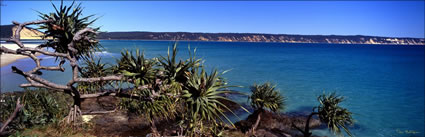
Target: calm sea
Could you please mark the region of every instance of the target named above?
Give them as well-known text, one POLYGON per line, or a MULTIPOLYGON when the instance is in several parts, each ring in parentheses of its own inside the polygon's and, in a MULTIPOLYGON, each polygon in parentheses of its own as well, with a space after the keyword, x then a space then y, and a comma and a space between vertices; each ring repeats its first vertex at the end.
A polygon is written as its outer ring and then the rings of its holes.
MULTIPOLYGON (((307 113, 318 103, 315 97, 325 92, 335 92, 347 98, 343 105, 353 112, 357 122, 351 129, 355 136, 369 137, 384 136, 424 136, 424 51, 424 46, 361 45, 317 44, 256 43, 234 42, 195 42, 179 42, 179 55, 183 58, 187 57, 188 47, 197 48, 197 57, 205 59, 204 64, 208 70, 217 69, 222 71, 231 70, 223 75, 230 85, 239 85, 245 87, 235 89, 244 92, 249 92, 249 86, 254 83, 273 82, 287 99, 285 113, 307 113)), ((172 46, 173 42, 169 41, 105 40, 100 42, 104 47, 105 51, 98 54, 107 62, 114 63, 123 49, 139 49, 144 50, 147 57, 155 57, 159 55, 166 55, 168 47, 172 46)), ((23 59, 1 68, 1 92, 19 90, 18 85, 27 81, 22 77, 11 73, 10 67, 14 65, 25 70, 31 69, 34 65, 30 59, 23 59)), ((66 82, 71 76, 69 66, 66 73, 52 72, 45 72, 43 77, 62 83, 66 82)), ((315 134, 333 136, 326 129, 314 130, 315 134)), ((54 58, 44 57, 42 64, 53 65, 54 58)), ((240 102, 246 102, 246 99, 239 99, 240 102)))

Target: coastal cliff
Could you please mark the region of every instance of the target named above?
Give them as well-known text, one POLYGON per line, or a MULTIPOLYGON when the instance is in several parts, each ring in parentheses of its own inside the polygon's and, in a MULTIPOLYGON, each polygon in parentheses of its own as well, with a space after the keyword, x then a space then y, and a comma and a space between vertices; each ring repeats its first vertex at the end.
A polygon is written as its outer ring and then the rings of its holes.
MULTIPOLYGON (((26 27, 25 27, 21 30, 20 37, 21 39, 25 39, 38 40, 43 38, 41 37, 45 34, 44 33, 32 28, 26 27)), ((2 40, 5 39, 9 38, 14 35, 16 28, 16 26, 14 25, 5 25, 1 26, 1 36, 2 40)))
POLYGON ((130 39, 153 40, 177 40, 200 41, 214 41, 237 42, 271 42, 294 43, 321 43, 344 44, 383 44, 406 45, 425 45, 425 40, 422 38, 400 38, 388 37, 366 36, 359 35, 351 36, 327 35, 299 35, 277 34, 269 34, 247 33, 200 33, 178 32, 101 32, 98 38, 103 39, 130 39))
MULTIPOLYGON (((300 35, 278 34, 271 34, 249 33, 201 33, 179 32, 101 32, 98 37, 100 39, 109 39, 118 40, 122 39, 131 40, 174 40, 197 41, 213 41, 236 42, 270 42, 293 43, 318 43, 341 44, 381 44, 404 45, 425 45, 425 38, 407 38, 385 37, 371 36, 355 35, 351 36, 331 35, 300 35)), ((43 33, 37 30, 30 28, 25 28, 21 34, 21 39, 40 39, 43 33)), ((9 38, 13 35, 13 25, 1 25, 1 39, 5 40, 9 38)))

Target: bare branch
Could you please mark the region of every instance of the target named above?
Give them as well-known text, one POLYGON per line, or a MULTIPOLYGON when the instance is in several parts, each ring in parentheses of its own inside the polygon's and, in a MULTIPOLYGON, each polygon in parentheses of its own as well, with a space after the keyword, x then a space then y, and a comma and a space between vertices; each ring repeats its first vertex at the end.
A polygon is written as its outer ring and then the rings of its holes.
POLYGON ((20 98, 18 98, 16 104, 15 110, 13 112, 2 126, 0 130, 0 134, 3 133, 4 130, 11 121, 15 118, 17 114, 21 109, 23 106, 24 105, 20 104, 20 98))
MULTIPOLYGON (((62 57, 61 53, 54 53, 45 51, 38 49, 32 48, 28 48, 26 47, 17 49, 16 51, 14 50, 9 49, 5 47, 1 47, 0 51, 3 53, 20 55, 24 55, 29 57, 35 61, 36 67, 28 73, 34 73, 40 70, 40 69, 45 70, 58 70, 63 72, 65 70, 62 66, 65 62, 65 60, 63 58, 57 67, 51 67, 41 66, 40 61, 34 54, 26 52, 24 51, 33 51, 43 53, 47 55, 51 55, 54 56, 59 55, 57 56, 62 57)), ((66 54, 62 54, 65 55, 66 58, 66 54)))
POLYGON ((11 54, 22 55, 30 57, 32 56, 30 54, 32 53, 24 52, 20 52, 17 50, 8 49, 8 48, 2 46, 1 48, 0 46, 0 52, 2 53, 11 54))
POLYGON ((15 34, 10 41, 12 41, 18 45, 18 46, 22 48, 25 47, 23 43, 20 40, 20 33, 23 28, 24 27, 28 25, 36 24, 40 24, 45 23, 52 22, 52 20, 35 20, 37 21, 32 21, 23 23, 19 23, 15 21, 13 21, 13 24, 17 25, 17 27, 15 31, 15 34))
MULTIPOLYGON (((25 47, 20 40, 20 32, 26 25, 35 24, 47 23, 52 20, 42 20, 40 21, 35 21, 22 23, 14 22, 17 27, 15 31, 15 35, 9 40, 17 44, 20 48, 16 50, 12 50, 1 46, 0 52, 12 54, 23 55, 30 57, 34 61, 37 66, 30 71, 24 72, 13 65, 12 71, 25 77, 29 83, 21 84, 20 87, 39 87, 53 89, 58 90, 62 90, 72 95, 75 99, 88 98, 103 96, 108 95, 130 97, 137 97, 137 95, 126 94, 117 93, 113 91, 108 91, 100 93, 80 95, 80 94, 72 85, 79 82, 86 82, 90 83, 94 82, 105 81, 122 80, 124 76, 120 75, 114 75, 102 77, 88 78, 79 78, 79 70, 78 61, 75 55, 78 51, 74 46, 77 41, 84 40, 93 41, 86 34, 92 33, 96 33, 95 29, 89 28, 85 28, 77 32, 72 39, 72 41, 66 45, 68 48, 68 52, 64 53, 50 52, 42 49, 43 44, 35 48, 25 47), (67 59, 72 69, 72 79, 65 85, 57 84, 49 81, 38 76, 42 74, 40 70, 57 70, 64 71, 63 65, 67 59), (42 66, 40 62, 42 60, 35 56, 35 53, 40 53, 48 56, 61 57, 61 62, 56 66, 42 66)), ((155 97, 147 97, 146 100, 151 100, 155 97)))
POLYGON ((35 68, 28 72, 24 72, 15 67, 11 67, 14 72, 24 76, 30 83, 19 85, 22 87, 40 87, 58 89, 64 90, 69 89, 74 83, 79 82, 93 82, 102 81, 117 80, 121 80, 123 76, 117 75, 119 76, 110 76, 94 78, 78 78, 78 64, 76 59, 72 54, 78 52, 74 47, 74 42, 85 38, 84 34, 89 32, 96 33, 92 28, 86 28, 77 32, 72 41, 68 45, 69 49, 71 53, 66 54, 62 53, 58 53, 46 51, 39 48, 35 48, 25 47, 20 41, 20 32, 25 25, 35 24, 46 23, 51 20, 43 20, 41 21, 37 21, 22 23, 14 22, 14 24, 18 25, 17 30, 16 28, 15 34, 11 41, 15 42, 20 48, 16 50, 12 50, 4 47, 1 47, 0 51, 4 53, 23 55, 27 56, 34 60, 36 64, 35 68), (69 60, 72 67, 73 72, 73 76, 72 80, 70 80, 66 86, 53 83, 47 80, 37 76, 33 73, 42 73, 38 70, 59 70, 63 72, 65 70, 62 66, 65 62, 64 58, 58 65, 59 66, 53 67, 41 66, 40 59, 35 56, 32 52, 38 52, 46 55, 65 58, 69 60))
POLYGON ((36 83, 26 83, 24 84, 20 84, 20 87, 24 88, 27 87, 36 87, 43 88, 47 88, 51 89, 51 88, 46 86, 42 84, 36 83))
POLYGON ((125 93, 119 92, 121 93, 118 93, 114 91, 106 91, 106 92, 90 94, 84 94, 79 97, 82 99, 91 98, 95 98, 105 96, 113 96, 127 98, 135 99, 145 101, 153 101, 154 99, 155 98, 160 96, 140 96, 136 94, 125 93))
POLYGON ((9 49, 5 47, 1 46, 3 47, 0 47, 0 53, 14 54, 18 54, 15 50, 9 49))
POLYGON ((120 80, 124 77, 121 75, 112 75, 110 76, 101 77, 91 78, 78 78, 74 81, 77 82, 87 82, 91 83, 101 81, 111 81, 116 80, 114 81, 120 80))
POLYGON ((29 72, 24 72, 20 70, 14 66, 12 66, 12 71, 15 73, 19 74, 36 82, 52 88, 64 90, 70 89, 70 87, 63 85, 56 84, 49 81, 45 79, 41 78, 36 75, 28 73, 29 72))
POLYGON ((91 28, 85 28, 81 30, 76 33, 73 38, 73 41, 78 41, 84 38, 84 35, 83 34, 88 32, 95 33, 97 33, 91 28))
MULTIPOLYGON (((127 88, 129 89, 124 89, 124 90, 119 92, 115 90, 105 90, 104 92, 89 94, 84 94, 79 97, 82 99, 91 98, 95 98, 105 96, 114 96, 124 98, 128 98, 143 101, 153 101, 157 98, 161 96, 160 94, 153 94, 149 96, 139 96, 138 94, 134 94, 129 91, 131 91, 135 89, 133 88, 127 88)), ((179 98, 180 96, 181 95, 166 94, 162 94, 163 96, 167 96, 171 98, 179 98)), ((150 88, 149 86, 145 85, 144 86, 140 86, 136 88, 139 90, 141 90, 145 89, 150 88)))
POLYGON ((95 33, 97 33, 91 28, 85 28, 77 32, 74 36, 72 41, 67 45, 69 50, 73 53, 77 53, 78 52, 76 48, 75 50, 75 43, 73 42, 78 41, 84 38, 88 40, 90 40, 83 35, 83 34, 88 32, 95 33))
POLYGON ((61 62, 57 65, 59 66, 54 67, 50 67, 42 66, 40 64, 40 60, 38 59, 33 59, 36 63, 37 66, 32 70, 27 73, 29 73, 33 74, 37 72, 41 69, 42 70, 56 71, 60 71, 64 72, 65 68, 64 68, 61 66, 65 63, 65 59, 61 59, 61 62))
MULTIPOLYGON (((128 94, 130 92, 122 92, 108 91, 100 93, 94 94, 89 94, 81 95, 73 85, 79 82, 86 82, 90 83, 94 82, 105 81, 122 80, 124 76, 120 75, 114 75, 102 77, 88 78, 79 78, 79 67, 77 57, 78 50, 75 47, 77 43, 83 41, 96 42, 93 38, 89 37, 92 34, 96 34, 95 30, 91 28, 85 28, 79 31, 75 34, 70 42, 63 45, 55 45, 58 46, 67 46, 68 51, 65 51, 65 53, 51 52, 41 49, 47 46, 47 44, 41 44, 35 48, 25 47, 20 38, 20 34, 23 28, 28 25, 35 24, 40 24, 44 23, 48 24, 54 20, 42 20, 27 22, 23 23, 13 22, 16 26, 15 34, 9 41, 13 42, 19 46, 18 50, 13 50, 3 47, 0 48, 0 53, 4 53, 28 56, 35 62, 36 66, 30 71, 25 72, 19 69, 12 65, 12 71, 23 76, 27 79, 28 83, 22 84, 19 86, 24 87, 39 87, 60 90, 72 96, 74 101, 74 106, 70 111, 67 117, 67 121, 76 121, 81 114, 79 107, 81 106, 81 98, 87 98, 96 97, 108 95, 120 96, 132 98, 138 97, 138 99, 143 99, 152 101, 156 97, 156 93, 153 97, 140 97, 136 95, 128 94), (63 65, 67 59, 72 69, 72 79, 68 81, 67 85, 57 84, 42 78, 37 75, 42 75, 41 70, 51 70, 55 71, 59 70, 63 72, 64 70, 63 65), (35 53, 40 53, 49 56, 60 58, 61 62, 56 66, 41 66, 41 59, 37 57, 35 53)), ((49 25, 55 25, 54 23, 49 25)))
POLYGON ((66 58, 67 56, 67 54, 54 52, 51 52, 36 48, 24 47, 25 48, 20 48, 16 50, 19 51, 29 51, 42 53, 42 54, 51 56, 62 57, 66 58))
POLYGON ((46 86, 42 84, 36 82, 28 77, 26 77, 27 81, 31 82, 29 83, 21 84, 20 87, 35 87, 44 88, 53 89, 53 88, 46 86))

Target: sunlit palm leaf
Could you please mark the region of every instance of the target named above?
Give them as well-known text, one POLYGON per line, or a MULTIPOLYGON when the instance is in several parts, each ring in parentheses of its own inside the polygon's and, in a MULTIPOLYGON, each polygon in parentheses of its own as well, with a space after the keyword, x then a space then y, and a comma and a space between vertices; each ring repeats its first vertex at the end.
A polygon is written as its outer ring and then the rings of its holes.
POLYGON ((351 125, 355 122, 354 121, 352 117, 352 113, 346 109, 339 106, 339 105, 343 100, 344 102, 344 97, 340 96, 338 96, 334 93, 332 93, 328 95, 325 94, 321 95, 317 98, 320 103, 321 104, 317 107, 318 113, 320 120, 327 124, 329 129, 331 130, 338 135, 341 135, 341 129, 345 131, 349 136, 353 136, 352 135, 347 126, 351 125))
POLYGON ((126 79, 128 80, 132 80, 135 85, 135 86, 139 86, 151 83, 154 79, 157 71, 154 67, 156 63, 155 61, 147 59, 145 59, 144 54, 145 53, 139 53, 141 52, 137 49, 135 54, 134 54, 130 51, 126 50, 120 53, 122 54, 121 58, 117 61, 117 65, 115 69, 116 73, 121 74, 123 74, 126 79))
POLYGON ((195 70, 189 78, 182 93, 182 98, 185 103, 186 109, 188 116, 188 128, 187 135, 192 136, 194 135, 196 130, 200 130, 201 131, 209 129, 207 128, 202 128, 202 124, 208 125, 208 122, 212 128, 220 124, 218 123, 227 122, 232 123, 228 117, 224 113, 225 109, 233 113, 225 104, 221 103, 218 99, 223 99, 232 102, 234 102, 222 96, 222 94, 233 92, 226 89, 230 86, 226 86, 220 82, 219 76, 216 70, 213 71, 209 74, 206 73, 202 67, 201 72, 199 72, 199 69, 195 69, 195 70))
MULTIPOLYGON (((85 58, 84 61, 83 66, 79 68, 80 72, 80 76, 83 78, 102 77, 107 76, 107 75, 112 73, 112 71, 111 67, 107 67, 107 64, 105 64, 101 62, 101 58, 96 59, 95 60, 93 56, 89 58, 85 58)), ((78 83, 77 89, 82 93, 86 93, 86 94, 90 93, 94 93, 101 90, 107 85, 111 83, 111 81, 99 81, 97 82, 90 83, 88 82, 84 82, 78 83)))
MULTIPOLYGON (((49 37, 53 38, 46 43, 44 46, 52 48, 57 52, 62 53, 68 53, 68 44, 72 41, 75 34, 79 31, 87 27, 92 24, 95 20, 90 21, 89 19, 95 15, 92 15, 84 17, 80 17, 82 14, 82 8, 80 3, 75 7, 74 2, 68 7, 63 5, 62 1, 59 9, 52 3, 53 6, 56 12, 46 14, 39 12, 39 17, 44 20, 53 20, 53 22, 41 24, 38 29, 45 32, 45 38, 49 37)), ((100 47, 99 42, 95 40, 97 34, 89 32, 90 33, 85 34, 88 39, 77 41, 74 47, 78 51, 75 55, 77 59, 89 57, 93 52, 98 51, 100 47)), ((100 28, 96 28, 94 30, 96 31, 100 28)))
MULTIPOLYGON (((169 82, 170 81, 175 81, 181 83, 185 83, 189 77, 187 73, 191 72, 191 69, 199 67, 202 60, 200 59, 195 59, 195 53, 192 57, 192 55, 189 47, 189 59, 185 60, 186 61, 180 60, 177 63, 177 54, 178 52, 177 47, 177 43, 175 43, 172 50, 172 54, 170 54, 170 50, 169 48, 167 53, 168 53, 167 57, 161 56, 160 55, 159 62, 161 66, 162 66, 165 71, 165 74, 169 82)), ((195 48, 194 53, 197 52, 195 48)))
POLYGON ((250 87, 252 93, 250 97, 251 106, 255 109, 269 109, 272 111, 276 112, 280 110, 284 109, 285 103, 284 105, 285 100, 283 96, 281 96, 279 91, 275 88, 275 86, 268 82, 261 85, 254 84, 254 85, 250 87))

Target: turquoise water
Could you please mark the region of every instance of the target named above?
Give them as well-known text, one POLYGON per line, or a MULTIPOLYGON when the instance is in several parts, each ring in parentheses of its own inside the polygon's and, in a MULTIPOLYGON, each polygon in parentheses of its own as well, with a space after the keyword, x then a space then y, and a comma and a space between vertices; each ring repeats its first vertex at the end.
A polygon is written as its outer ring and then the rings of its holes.
MULTIPOLYGON (((308 113, 312 107, 318 104, 316 97, 322 93, 335 91, 347 98, 343 105, 355 113, 354 117, 357 122, 351 129, 356 136, 366 136, 370 137, 383 136, 424 136, 424 46, 361 45, 310 44, 260 43, 228 42, 179 42, 179 54, 183 57, 187 57, 187 46, 197 49, 197 56, 203 58, 207 69, 232 70, 224 75, 230 85, 240 85, 245 87, 236 89, 243 92, 249 92, 249 86, 256 82, 260 83, 268 81, 275 83, 287 99, 285 112, 308 113), (414 131, 420 133, 414 134, 405 131, 414 131)), ((104 53, 99 53, 106 62, 114 63, 115 59, 119 57, 119 52, 124 49, 132 49, 139 48, 145 50, 146 57, 154 57, 167 54, 167 49, 174 42, 166 41, 117 41, 109 40, 100 42, 105 48, 104 53)), ((11 73, 10 66, 14 65, 20 68, 28 69, 35 65, 28 59, 23 59, 1 68, 1 92, 19 90, 18 85, 25 82, 24 78, 11 73)), ((46 72, 42 76, 54 81, 65 83, 64 77, 70 78, 70 73, 46 72)), ((315 130, 315 134, 333 136, 326 129, 315 130)), ((53 58, 45 58, 42 63, 48 65, 53 64, 53 58)), ((71 70, 67 68, 67 72, 71 70)), ((244 102, 246 100, 238 100, 244 102)))

